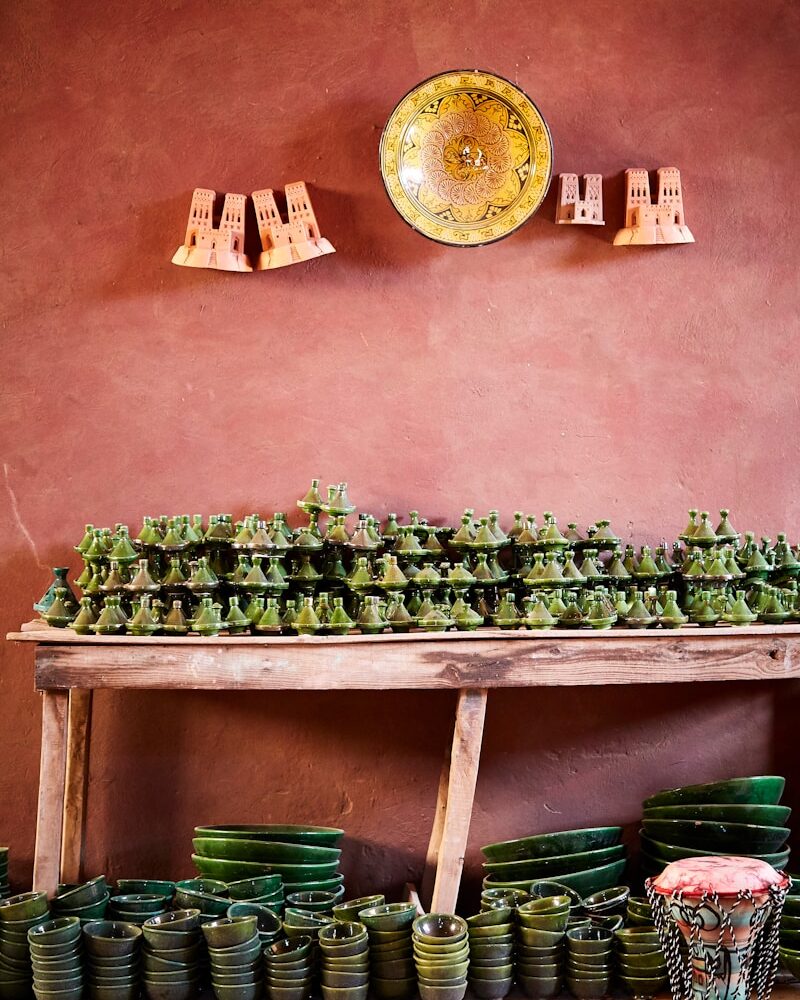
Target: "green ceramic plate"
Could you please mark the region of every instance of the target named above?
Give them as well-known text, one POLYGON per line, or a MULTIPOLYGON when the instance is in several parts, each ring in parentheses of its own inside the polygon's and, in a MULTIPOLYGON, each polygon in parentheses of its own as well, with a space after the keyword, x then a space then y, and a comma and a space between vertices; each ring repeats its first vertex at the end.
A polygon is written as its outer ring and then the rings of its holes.
MULTIPOLYGON (((613 886, 619 885, 627 864, 626 858, 609 864, 582 872, 572 873, 554 873, 549 880, 558 882, 563 885, 573 889, 583 897, 613 886)), ((498 878, 496 874, 486 876, 483 880, 483 888, 516 888, 528 891, 533 880, 527 879, 509 881, 498 878)))
POLYGON ((289 844, 275 841, 267 841, 232 838, 194 838, 193 845, 196 853, 206 857, 221 858, 242 861, 252 861, 266 863, 313 865, 332 863, 335 869, 342 852, 336 848, 289 844))
POLYGON ((680 787, 662 791, 646 799, 643 804, 645 809, 657 806, 706 803, 713 804, 737 803, 748 804, 767 804, 774 805, 779 802, 784 789, 785 779, 779 776, 756 776, 754 777, 735 778, 717 782, 680 787))
POLYGON ((279 841, 284 843, 313 845, 327 847, 336 847, 344 835, 344 830, 336 828, 296 825, 284 825, 269 824, 265 825, 232 825, 200 826, 195 828, 195 835, 199 837, 223 837, 227 839, 234 838, 265 841, 279 841))
POLYGON ((787 806, 773 805, 719 804, 685 805, 653 807, 644 810, 644 817, 648 819, 673 819, 710 820, 731 823, 741 823, 772 826, 785 826, 791 814, 791 808, 787 806))
POLYGON ((488 860, 505 862, 586 852, 619 844, 622 828, 618 826, 608 827, 589 828, 528 836, 520 839, 486 845, 480 850, 488 860))
POLYGON ((282 875, 285 881, 295 882, 328 880, 336 874, 337 862, 321 865, 271 865, 263 863, 204 857, 193 853, 191 858, 197 869, 203 876, 222 880, 226 882, 249 878, 257 875, 277 873, 282 875))
POLYGON ((673 845, 705 848, 716 853, 727 851, 742 854, 777 852, 786 841, 790 834, 789 828, 708 821, 670 820, 657 820, 645 818, 641 824, 647 836, 673 845))
POLYGON ((322 880, 298 882, 291 883, 285 882, 283 886, 284 896, 294 892, 309 891, 335 891, 344 881, 344 876, 341 874, 337 874, 329 879, 322 880))
POLYGON ((528 878, 535 880, 548 879, 553 872, 565 873, 583 871, 623 858, 626 852, 623 844, 597 850, 544 858, 520 860, 508 862, 485 862, 483 868, 488 872, 492 872, 503 878, 516 879, 528 878))
MULTIPOLYGON (((642 849, 652 857, 666 863, 690 857, 705 856, 710 852, 700 849, 675 846, 651 839, 645 835, 643 830, 639 830, 642 849)), ((747 854, 741 855, 763 861, 776 868, 783 869, 788 861, 791 852, 787 849, 779 852, 760 854, 747 854)))

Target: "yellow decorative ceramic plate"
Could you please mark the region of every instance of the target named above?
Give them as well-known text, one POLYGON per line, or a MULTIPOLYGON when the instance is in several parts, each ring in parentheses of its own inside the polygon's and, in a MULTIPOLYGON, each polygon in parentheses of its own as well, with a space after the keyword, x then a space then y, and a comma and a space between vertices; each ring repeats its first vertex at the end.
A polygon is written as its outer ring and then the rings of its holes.
POLYGON ((450 71, 425 80, 404 97, 391 114, 380 140, 380 162, 382 177, 392 203, 404 220, 425 236, 450 246, 479 246, 498 240, 515 231, 537 210, 547 191, 551 177, 553 148, 548 126, 536 106, 518 87, 492 73, 477 71, 450 71))

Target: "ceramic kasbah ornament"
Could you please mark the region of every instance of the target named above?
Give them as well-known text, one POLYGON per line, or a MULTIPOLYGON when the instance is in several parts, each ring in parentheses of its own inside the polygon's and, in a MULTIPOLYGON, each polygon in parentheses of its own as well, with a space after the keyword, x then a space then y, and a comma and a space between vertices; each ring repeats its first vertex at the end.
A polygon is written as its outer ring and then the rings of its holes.
POLYGON ((556 211, 556 223, 563 224, 604 225, 603 215, 602 174, 584 174, 584 198, 580 199, 580 187, 578 175, 562 173, 559 177, 559 190, 556 211))
POLYGON ((262 252, 257 263, 257 270, 277 268, 335 252, 333 245, 321 235, 305 182, 287 183, 285 190, 287 204, 288 222, 283 221, 275 201, 273 189, 265 189, 253 192, 252 196, 256 212, 262 247, 262 252))
POLYGON ((213 215, 216 195, 213 190, 197 188, 193 194, 184 244, 174 254, 172 262, 181 266, 245 272, 252 271, 244 251, 246 195, 241 194, 226 194, 219 226, 215 229, 213 215))
POLYGON ((680 171, 673 167, 660 167, 658 171, 658 192, 656 204, 651 201, 649 175, 646 169, 626 169, 626 208, 625 227, 619 230, 614 239, 614 245, 644 245, 694 243, 694 237, 685 223, 680 171))
POLYGON ((550 183, 553 148, 547 124, 533 102, 517 87, 497 75, 482 71, 450 71, 421 82, 402 99, 390 116, 380 141, 380 167, 386 190, 396 210, 407 223, 428 238, 452 246, 479 246, 501 239, 518 229, 539 208, 550 183))

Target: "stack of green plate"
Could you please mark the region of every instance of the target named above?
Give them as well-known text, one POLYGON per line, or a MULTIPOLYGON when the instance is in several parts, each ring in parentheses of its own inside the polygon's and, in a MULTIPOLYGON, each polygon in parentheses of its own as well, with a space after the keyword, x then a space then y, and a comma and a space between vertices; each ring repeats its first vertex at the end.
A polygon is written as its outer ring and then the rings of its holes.
POLYGON ((54 916, 76 916, 80 918, 82 926, 97 920, 102 920, 105 916, 110 898, 110 893, 105 876, 100 875, 84 883, 77 885, 59 885, 57 894, 52 900, 52 910, 54 916))
MULTIPOLYGON (((265 875, 278 875, 282 877, 284 895, 298 892, 317 891, 335 892, 343 883, 343 877, 338 870, 341 851, 337 846, 344 834, 342 829, 296 825, 270 825, 203 826, 195 828, 193 863, 202 876, 229 882, 243 880, 265 875)), ((272 905, 268 900, 259 899, 263 904, 272 905)))
POLYGON ((487 845, 481 849, 487 860, 483 866, 487 874, 483 881, 484 888, 512 888, 529 891, 532 883, 543 880, 552 881, 573 889, 582 897, 619 884, 626 866, 625 847, 619 843, 622 831, 620 826, 582 829, 530 836, 520 839, 487 845))
POLYGON ((786 782, 782 776, 754 776, 677 788, 660 792, 644 801, 641 837, 643 875, 656 876, 669 863, 689 857, 709 855, 735 855, 759 859, 778 869, 786 868, 790 849, 785 845, 791 831, 785 826, 791 812, 789 807, 778 805, 786 782))

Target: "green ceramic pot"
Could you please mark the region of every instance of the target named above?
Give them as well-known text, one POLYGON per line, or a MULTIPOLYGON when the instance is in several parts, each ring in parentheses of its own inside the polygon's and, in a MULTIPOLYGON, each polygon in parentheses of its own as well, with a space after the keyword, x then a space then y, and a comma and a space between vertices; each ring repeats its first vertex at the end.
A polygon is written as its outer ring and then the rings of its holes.
POLYGON ((483 863, 484 871, 497 873, 502 878, 523 880, 527 878, 531 881, 545 879, 550 875, 558 873, 572 873, 595 868, 619 859, 625 856, 625 846, 620 844, 596 850, 542 858, 535 858, 513 861, 494 861, 483 863))
POLYGON ((738 803, 774 805, 779 802, 784 790, 785 778, 778 776, 758 776, 732 779, 715 782, 681 787, 662 791, 646 799, 643 804, 644 810, 653 807, 688 804, 734 804, 738 803))
POLYGON ((481 849, 485 857, 492 862, 497 861, 504 862, 587 852, 616 845, 621 839, 622 827, 598 827, 529 836, 524 838, 487 845, 481 849))
POLYGON ((742 853, 777 851, 788 839, 790 832, 789 828, 737 823, 728 823, 708 821, 674 820, 659 820, 643 818, 642 825, 648 837, 671 844, 705 848, 714 852, 738 851, 742 853))

